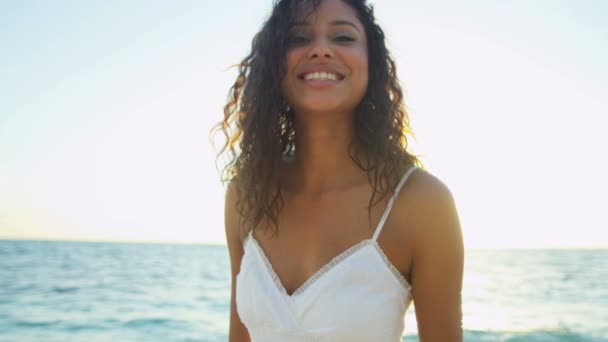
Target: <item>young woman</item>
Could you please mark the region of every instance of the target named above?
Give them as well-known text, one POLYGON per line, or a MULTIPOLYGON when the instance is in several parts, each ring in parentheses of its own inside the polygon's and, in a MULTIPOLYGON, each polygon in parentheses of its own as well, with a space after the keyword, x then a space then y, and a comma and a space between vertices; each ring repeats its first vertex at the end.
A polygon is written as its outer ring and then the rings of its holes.
POLYGON ((229 180, 225 205, 226 234, 232 270, 230 341, 400 341, 404 330, 404 314, 414 301, 420 341, 462 341, 461 296, 463 264, 463 241, 457 214, 450 191, 440 180, 422 169, 419 160, 406 150, 409 124, 394 63, 387 50, 382 29, 375 22, 372 9, 364 0, 280 0, 275 2, 271 15, 253 41, 251 53, 240 63, 238 78, 231 89, 223 120, 213 131, 223 133, 227 140, 220 153, 229 156, 223 179, 229 180))

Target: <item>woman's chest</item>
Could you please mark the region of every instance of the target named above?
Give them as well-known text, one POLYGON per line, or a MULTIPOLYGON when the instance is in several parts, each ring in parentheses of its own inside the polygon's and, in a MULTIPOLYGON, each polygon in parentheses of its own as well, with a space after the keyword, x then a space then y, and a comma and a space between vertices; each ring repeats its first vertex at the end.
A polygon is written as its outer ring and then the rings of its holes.
MULTIPOLYGON (((278 219, 278 235, 273 236, 271 232, 273 227, 269 225, 265 226, 266 231, 260 229, 254 233, 257 242, 285 288, 290 293, 296 290, 319 270, 349 249, 365 240, 371 239, 384 211, 386 201, 382 201, 369 208, 369 196, 358 196, 354 195, 350 197, 332 198, 316 201, 291 201, 286 203, 278 219)), ((411 249, 407 241, 408 237, 398 223, 388 219, 378 239, 379 246, 390 262, 407 280, 411 263, 411 249)))

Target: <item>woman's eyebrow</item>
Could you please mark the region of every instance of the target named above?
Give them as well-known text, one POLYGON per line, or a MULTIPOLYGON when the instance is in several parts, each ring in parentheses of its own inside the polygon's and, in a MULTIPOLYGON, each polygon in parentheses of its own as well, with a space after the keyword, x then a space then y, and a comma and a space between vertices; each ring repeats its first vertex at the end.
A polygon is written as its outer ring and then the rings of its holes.
POLYGON ((359 28, 353 23, 347 20, 335 20, 330 23, 330 24, 335 26, 338 25, 344 25, 351 26, 356 29, 356 30, 360 32, 359 28))
MULTIPOLYGON (((335 20, 330 22, 330 25, 334 26, 338 26, 345 25, 350 26, 354 28, 358 31, 360 32, 359 28, 352 22, 347 20, 335 20)), ((298 22, 294 22, 291 26, 293 27, 308 26, 312 25, 309 22, 305 21, 304 22, 300 21, 298 22)))

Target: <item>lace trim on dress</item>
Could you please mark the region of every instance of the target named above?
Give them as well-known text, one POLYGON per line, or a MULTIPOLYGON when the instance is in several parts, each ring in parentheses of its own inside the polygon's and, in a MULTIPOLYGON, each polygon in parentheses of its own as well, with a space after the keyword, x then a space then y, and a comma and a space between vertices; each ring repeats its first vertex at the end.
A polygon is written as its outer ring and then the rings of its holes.
POLYGON ((279 278, 269 260, 264 252, 261 247, 253 237, 251 237, 251 239, 254 243, 255 244, 258 251, 258 254, 261 256, 266 268, 269 272, 270 275, 278 290, 286 295, 289 295, 283 286, 279 278))
POLYGON ((389 269, 397 279, 406 291, 411 291, 411 286, 408 281, 407 281, 396 267, 390 261, 384 252, 376 241, 374 241, 374 246, 385 263, 389 269))
POLYGON ((282 284, 280 279, 274 269, 271 263, 258 243, 252 235, 251 239, 255 244, 259 252, 259 254, 262 258, 278 290, 288 296, 296 296, 300 294, 304 291, 318 279, 343 260, 371 242, 371 240, 369 239, 364 240, 352 246, 334 258, 320 269, 304 283, 294 291, 291 295, 287 293, 287 291, 282 284))
POLYGON ((252 234, 251 235, 251 230, 245 237, 243 240, 242 247, 243 245, 243 249, 247 246, 247 242, 248 242, 252 234))
POLYGON ((303 284, 297 289, 292 293, 292 297, 302 292, 319 278, 329 271, 329 270, 354 253, 371 242, 372 240, 366 239, 350 247, 346 250, 337 256, 333 258, 330 262, 325 265, 319 270, 303 284))
POLYGON ((244 241, 244 246, 250 239, 255 244, 260 256, 261 256, 267 270, 276 286, 279 291, 287 296, 293 297, 302 293, 316 281, 338 264, 350 256, 364 247, 371 244, 374 246, 383 261, 399 282, 403 287, 406 292, 411 290, 411 287, 407 281, 390 261, 384 253, 376 241, 371 239, 365 239, 352 246, 334 258, 320 269, 290 295, 284 287, 280 279, 274 269, 270 261, 265 254, 261 247, 250 233, 244 241))

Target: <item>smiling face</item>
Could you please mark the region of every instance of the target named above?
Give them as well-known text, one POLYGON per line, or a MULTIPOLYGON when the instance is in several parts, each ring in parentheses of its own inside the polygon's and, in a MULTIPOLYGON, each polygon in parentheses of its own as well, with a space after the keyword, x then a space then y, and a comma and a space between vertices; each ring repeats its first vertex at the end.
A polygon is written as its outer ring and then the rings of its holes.
POLYGON ((368 81, 368 61, 366 36, 364 28, 353 9, 340 0, 322 0, 321 4, 303 21, 296 21, 290 29, 288 37, 288 48, 286 58, 286 74, 282 82, 283 96, 296 113, 351 113, 361 100, 366 92, 368 81))

